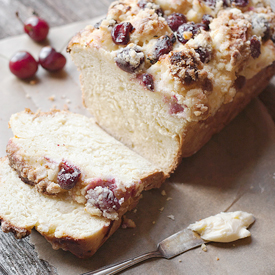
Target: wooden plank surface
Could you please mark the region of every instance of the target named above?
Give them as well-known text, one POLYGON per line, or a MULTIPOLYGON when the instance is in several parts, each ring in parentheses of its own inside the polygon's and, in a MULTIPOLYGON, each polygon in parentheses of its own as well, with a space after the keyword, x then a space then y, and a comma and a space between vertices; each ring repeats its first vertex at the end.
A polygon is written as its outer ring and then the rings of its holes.
MULTIPOLYGON (((23 33, 23 27, 19 20, 15 17, 15 12, 18 11, 22 19, 24 20, 31 16, 34 10, 37 14, 49 23, 50 27, 60 26, 70 23, 88 19, 105 14, 112 0, 46 0, 42 1, 32 0, 0 0, 0 39, 16 35, 19 35, 23 33)), ((43 260, 39 260, 34 250, 34 248, 29 242, 29 237, 17 241, 11 233, 5 235, 0 229, 0 275, 49 275, 57 275, 56 269, 43 260), (7 274, 3 272, 2 265, 7 272, 7 274)))

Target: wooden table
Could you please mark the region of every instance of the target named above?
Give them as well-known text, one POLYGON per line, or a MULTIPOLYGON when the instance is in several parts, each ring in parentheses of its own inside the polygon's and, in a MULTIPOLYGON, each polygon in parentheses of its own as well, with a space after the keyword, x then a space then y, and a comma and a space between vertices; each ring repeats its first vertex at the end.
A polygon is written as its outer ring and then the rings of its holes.
MULTIPOLYGON (((47 0, 43 1, 29 0, 0 0, 0 39, 24 33, 23 32, 23 27, 20 21, 15 17, 15 12, 18 11, 22 20, 24 20, 31 16, 33 11, 48 22, 51 27, 59 26, 74 22, 92 18, 105 14, 112 0, 47 0)), ((1 263, 7 271, 9 275, 27 275, 31 274, 40 275, 57 274, 56 270, 46 262, 38 259, 33 247, 29 242, 29 238, 18 240, 15 239, 12 234, 4 234, 0 229, 0 274, 6 275, 1 268, 1 263)))
MULTIPOLYGON (((0 39, 16 35, 23 34, 23 29, 22 24, 16 18, 15 14, 16 10, 20 13, 20 17, 24 20, 30 16, 34 10, 43 18, 48 22, 51 27, 63 25, 74 22, 92 18, 106 13, 109 5, 112 0, 49 0, 42 1, 28 0, 0 0, 0 39)), ((1 267, 1 263, 9 274, 19 275, 40 274, 57 274, 56 270, 46 262, 38 259, 33 247, 29 242, 29 237, 17 241, 12 234, 3 234, 1 230, 0 235, 0 274, 5 274, 1 267)), ((260 97, 275 120, 275 96, 272 85, 262 93, 260 97)))

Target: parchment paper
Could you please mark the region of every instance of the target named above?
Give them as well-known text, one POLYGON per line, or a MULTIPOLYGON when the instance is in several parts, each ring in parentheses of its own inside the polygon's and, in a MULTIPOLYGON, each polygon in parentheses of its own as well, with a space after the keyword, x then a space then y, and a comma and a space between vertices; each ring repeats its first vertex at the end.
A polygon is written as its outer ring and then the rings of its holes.
MULTIPOLYGON (((88 271, 153 250, 158 242, 172 234, 186 227, 197 220, 225 211, 243 210, 254 214, 256 221, 250 228, 252 237, 227 244, 207 243, 207 253, 198 248, 169 260, 162 259, 150 260, 120 274, 258 274, 275 274, 275 203, 275 130, 274 123, 261 101, 255 99, 238 117, 219 134, 214 136, 210 142, 194 156, 184 159, 178 169, 164 184, 160 190, 146 191, 135 212, 128 213, 127 217, 133 219, 138 227, 134 229, 119 229, 98 251, 92 258, 84 260, 78 259, 68 252, 52 250, 51 245, 34 231, 31 239, 41 257, 57 268, 60 275, 73 275, 88 271), (160 193, 165 189, 166 195, 160 193)), ((31 84, 17 79, 8 71, 8 60, 15 51, 27 48, 36 58, 42 46, 31 41, 26 35, 0 41, 0 89, 1 93, 0 124, 1 133, 0 146, 1 157, 5 155, 5 147, 12 134, 8 126, 10 114, 24 110, 26 106, 34 111, 40 108, 47 112, 54 104, 58 108, 63 108, 66 103, 71 111, 89 115, 82 106, 81 93, 78 78, 78 72, 66 53, 68 63, 64 71, 56 75, 48 73, 40 68, 37 77, 37 84, 31 84), (54 101, 49 100, 51 96, 55 97, 54 101)), ((50 30, 49 43, 58 50, 64 50, 69 38, 85 26, 89 22, 82 22, 50 30)))

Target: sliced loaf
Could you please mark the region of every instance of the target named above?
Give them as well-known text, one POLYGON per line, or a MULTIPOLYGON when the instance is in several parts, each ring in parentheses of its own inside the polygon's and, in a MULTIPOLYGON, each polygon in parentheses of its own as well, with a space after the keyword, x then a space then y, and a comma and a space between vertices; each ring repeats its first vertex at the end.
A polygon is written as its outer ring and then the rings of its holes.
POLYGON ((68 194, 60 194, 56 196, 46 196, 36 191, 35 188, 22 182, 15 171, 9 165, 7 157, 0 160, 0 221, 3 232, 12 232, 18 238, 22 238, 30 234, 32 229, 35 229, 49 241, 54 249, 61 249, 69 251, 78 257, 82 258, 92 256, 103 243, 113 234, 120 224, 120 219, 113 221, 102 217, 92 216, 86 212, 83 206, 73 201, 68 194))
POLYGON ((164 176, 161 170, 107 134, 95 124, 93 120, 81 115, 68 112, 55 110, 47 113, 26 111, 12 115, 9 124, 14 134, 7 146, 7 153, 11 167, 15 169, 23 181, 31 185, 35 185, 38 191, 48 195, 53 195, 66 192, 77 202, 86 205, 86 210, 93 215, 103 216, 109 219, 119 219, 123 213, 135 206, 139 199, 143 190, 159 187, 164 180, 164 176))
POLYGON ((275 72, 275 52, 274 39, 275 15, 268 4, 262 0, 202 1, 134 0, 122 0, 112 3, 105 18, 94 26, 88 26, 71 40, 68 50, 81 73, 80 79, 82 86, 84 104, 94 116, 96 120, 105 130, 144 157, 159 166, 167 175, 176 168, 182 156, 189 156, 196 152, 210 139, 213 134, 219 131, 243 109, 249 101, 264 89, 275 72))

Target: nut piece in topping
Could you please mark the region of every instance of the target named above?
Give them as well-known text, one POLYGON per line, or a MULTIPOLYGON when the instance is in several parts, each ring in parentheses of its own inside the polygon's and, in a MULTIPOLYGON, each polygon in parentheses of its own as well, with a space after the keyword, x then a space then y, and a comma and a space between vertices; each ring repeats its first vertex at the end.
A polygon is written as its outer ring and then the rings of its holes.
POLYGON ((119 68, 129 73, 134 73, 141 65, 144 61, 144 54, 142 51, 141 47, 136 45, 137 44, 130 43, 132 44, 127 45, 127 47, 120 49, 117 53, 115 60, 116 63, 119 68))
POLYGON ((134 31, 134 29, 131 23, 127 22, 122 22, 122 23, 115 25, 113 29, 111 34, 113 42, 116 44, 121 45, 127 45, 130 40, 130 33, 134 31))
POLYGON ((62 189, 69 190, 73 188, 76 184, 80 177, 81 173, 79 169, 75 166, 66 162, 62 162, 60 165, 60 170, 57 177, 57 182, 60 186, 62 189))

